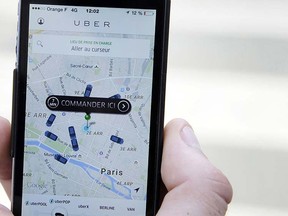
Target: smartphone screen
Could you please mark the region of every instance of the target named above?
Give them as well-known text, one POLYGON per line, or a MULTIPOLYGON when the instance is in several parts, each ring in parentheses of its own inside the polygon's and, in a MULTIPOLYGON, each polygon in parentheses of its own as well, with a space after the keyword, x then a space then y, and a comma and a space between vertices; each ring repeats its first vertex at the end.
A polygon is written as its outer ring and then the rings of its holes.
POLYGON ((122 215, 126 216, 146 215, 148 177, 151 118, 153 76, 156 72, 154 66, 156 17, 158 12, 153 9, 72 6, 66 5, 30 4, 27 43, 27 58, 25 62, 27 74, 26 81, 25 125, 21 208, 22 215, 37 216, 95 215, 100 216, 122 215))

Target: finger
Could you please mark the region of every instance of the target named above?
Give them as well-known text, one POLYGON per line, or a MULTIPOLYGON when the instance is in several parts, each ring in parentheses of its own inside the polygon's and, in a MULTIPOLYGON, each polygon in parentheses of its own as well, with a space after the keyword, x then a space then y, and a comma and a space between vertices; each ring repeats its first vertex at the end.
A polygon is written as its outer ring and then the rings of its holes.
POLYGON ((208 161, 207 157, 202 152, 200 146, 192 128, 187 122, 181 119, 175 119, 165 127, 163 157, 161 171, 163 181, 169 192, 166 196, 159 212, 158 215, 188 215, 191 213, 198 216, 211 214, 211 211, 221 212, 214 215, 224 215, 227 208, 227 204, 231 201, 232 195, 232 189, 230 184, 226 177, 208 161))
POLYGON ((12 160, 10 154, 10 125, 8 121, 9 120, 3 119, 5 118, 0 117, 0 181, 10 199, 11 193, 11 185, 12 165, 12 160))
POLYGON ((5 207, 1 205, 0 206, 0 215, 3 216, 13 216, 13 215, 10 210, 5 207))

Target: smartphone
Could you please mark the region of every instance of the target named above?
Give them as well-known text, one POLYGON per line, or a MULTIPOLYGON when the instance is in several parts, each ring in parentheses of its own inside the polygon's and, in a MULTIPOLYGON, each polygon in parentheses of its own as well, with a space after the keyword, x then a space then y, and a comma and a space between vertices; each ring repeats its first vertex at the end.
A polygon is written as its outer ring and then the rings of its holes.
POLYGON ((155 215, 159 204, 159 188, 164 112, 165 86, 167 58, 170 2, 165 0, 22 0, 19 3, 19 14, 17 48, 17 61, 14 73, 13 113, 12 120, 13 191, 12 210, 15 216, 128 216, 155 215))

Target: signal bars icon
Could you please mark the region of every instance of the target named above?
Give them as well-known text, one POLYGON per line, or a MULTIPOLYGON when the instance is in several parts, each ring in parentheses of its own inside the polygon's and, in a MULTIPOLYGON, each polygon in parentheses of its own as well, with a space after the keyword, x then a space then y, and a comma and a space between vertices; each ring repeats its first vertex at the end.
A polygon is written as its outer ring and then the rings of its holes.
POLYGON ((46 8, 44 7, 40 7, 32 6, 32 10, 46 10, 46 8))

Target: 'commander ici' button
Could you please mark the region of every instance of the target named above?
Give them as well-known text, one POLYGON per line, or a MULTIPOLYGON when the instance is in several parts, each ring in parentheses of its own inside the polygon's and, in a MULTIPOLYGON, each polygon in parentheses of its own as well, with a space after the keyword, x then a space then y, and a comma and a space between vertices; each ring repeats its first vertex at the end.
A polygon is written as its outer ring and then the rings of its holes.
POLYGON ((55 95, 50 95, 46 100, 46 104, 47 108, 53 111, 76 112, 81 112, 89 114, 92 113, 96 113, 117 114, 128 114, 131 110, 131 105, 129 101, 125 99, 111 98, 84 97, 67 96, 55 95))

